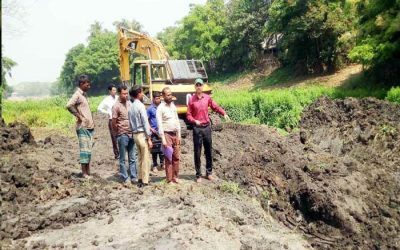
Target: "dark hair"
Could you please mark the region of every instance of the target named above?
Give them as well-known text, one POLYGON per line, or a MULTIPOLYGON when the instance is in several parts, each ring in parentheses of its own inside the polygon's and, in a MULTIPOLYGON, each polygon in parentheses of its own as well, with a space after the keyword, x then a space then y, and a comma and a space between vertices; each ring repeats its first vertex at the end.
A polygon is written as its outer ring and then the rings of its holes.
POLYGON ((138 94, 142 92, 142 90, 141 86, 136 85, 132 87, 129 92, 129 95, 134 98, 137 98, 138 94))
POLYGON ((166 90, 170 90, 170 88, 168 87, 164 87, 161 92, 162 92, 163 96, 164 95, 166 90))
POLYGON ((111 84, 108 86, 108 90, 110 91, 113 89, 111 88, 115 88, 117 87, 113 84, 111 84))
POLYGON ((78 79, 78 84, 79 86, 84 83, 89 82, 90 82, 89 77, 87 75, 83 74, 79 76, 78 79))
POLYGON ((161 95, 162 94, 158 91, 154 92, 153 93, 153 97, 160 97, 161 95))
POLYGON ((126 86, 120 86, 118 89, 118 93, 121 93, 123 91, 121 90, 126 90, 129 88, 126 86))

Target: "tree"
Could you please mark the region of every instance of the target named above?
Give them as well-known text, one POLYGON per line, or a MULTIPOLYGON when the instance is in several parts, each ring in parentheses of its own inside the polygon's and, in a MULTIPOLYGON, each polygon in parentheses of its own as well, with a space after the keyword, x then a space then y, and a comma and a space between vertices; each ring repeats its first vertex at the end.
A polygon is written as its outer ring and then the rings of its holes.
POLYGON ((103 32, 104 32, 101 24, 99 21, 96 21, 92 24, 91 25, 89 29, 89 33, 88 40, 89 42, 90 40, 103 32))
POLYGON ((144 32, 143 27, 143 25, 139 22, 134 19, 133 19, 130 21, 126 19, 122 19, 121 21, 117 21, 113 22, 114 27, 115 26, 118 31, 121 27, 130 29, 136 31, 140 32, 144 32))
POLYGON ((372 73, 381 81, 392 81, 399 78, 400 74, 400 1, 390 0, 363 0, 358 3, 359 24, 358 41, 357 46, 352 49, 349 55, 350 58, 370 68, 372 73))
POLYGON ((280 43, 281 58, 284 64, 295 66, 297 73, 301 74, 331 72, 337 69, 342 61, 347 59, 348 49, 352 47, 352 42, 354 41, 355 11, 354 5, 351 1, 341 0, 295 0, 291 1, 281 0, 274 0, 269 11, 270 18, 268 22, 267 32, 284 33, 280 43))
POLYGON ((257 64, 262 55, 261 43, 266 39, 266 26, 268 18, 268 10, 272 0, 231 0, 227 6, 228 12, 228 18, 231 22, 227 22, 227 30, 231 31, 226 34, 229 39, 229 47, 224 51, 224 55, 220 60, 224 60, 225 68, 231 70, 249 68, 257 64))
POLYGON ((177 59, 200 59, 204 61, 209 69, 213 71, 221 67, 219 60, 228 43, 226 35, 225 25, 227 21, 226 9, 223 0, 208 0, 205 5, 192 5, 191 9, 188 15, 184 17, 177 27, 167 29, 158 35, 162 42, 166 44, 171 54, 178 57, 177 59))
POLYGON ((104 92, 104 90, 108 84, 118 81, 119 77, 119 69, 118 46, 116 33, 106 31, 101 33, 90 39, 88 46, 76 57, 76 64, 74 68, 74 76, 85 74, 89 75, 92 82, 92 91, 96 93, 104 92))
POLYGON ((78 44, 69 50, 66 56, 59 79, 55 92, 59 92, 60 93, 64 92, 69 93, 73 92, 76 87, 76 77, 77 77, 75 69, 77 64, 78 64, 78 57, 84 52, 85 48, 86 47, 82 44, 78 44))
POLYGON ((2 61, 1 65, 2 71, 2 77, 0 85, 0 123, 2 122, 2 118, 1 120, 2 114, 2 98, 4 94, 7 96, 11 94, 12 92, 12 88, 7 85, 6 76, 12 77, 11 76, 11 69, 17 65, 18 64, 11 59, 7 57, 3 57, 3 55, 1 59, 2 61))

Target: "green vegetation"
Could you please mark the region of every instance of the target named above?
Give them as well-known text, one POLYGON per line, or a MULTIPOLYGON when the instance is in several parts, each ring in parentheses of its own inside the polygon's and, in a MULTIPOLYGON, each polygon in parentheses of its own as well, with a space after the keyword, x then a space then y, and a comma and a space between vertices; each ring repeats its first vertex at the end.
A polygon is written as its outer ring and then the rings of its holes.
POLYGON ((242 194, 243 192, 243 191, 240 187, 238 183, 233 182, 229 181, 224 181, 219 187, 221 191, 236 194, 242 194))
MULTIPOLYGON (((67 111, 65 107, 68 100, 67 96, 59 96, 40 100, 11 101, 3 100, 3 117, 6 123, 14 122, 15 121, 22 122, 31 127, 43 127, 67 129, 74 125, 75 120, 73 116, 67 111)), ((99 96, 100 97, 93 97, 89 98, 90 105, 92 112, 96 111, 97 107, 101 101, 103 97, 99 96)))
MULTIPOLYGON (((349 97, 355 97, 359 98, 371 96, 381 99, 386 97, 387 90, 382 88, 372 89, 360 87, 348 88, 343 87, 333 88, 317 85, 311 85, 304 87, 297 87, 267 91, 229 90, 225 89, 215 89, 213 96, 215 99, 228 113, 233 121, 249 124, 264 124, 278 128, 289 130, 297 127, 301 117, 304 108, 309 105, 319 97, 325 95, 335 99, 349 97)), ((394 88, 388 92, 388 100, 390 95, 393 100, 398 100, 399 92, 398 88, 394 88)))
POLYGON ((386 98, 386 100, 393 102, 396 102, 400 104, 400 87, 392 87, 388 92, 386 98))
POLYGON ((350 52, 349 57, 354 61, 359 62, 368 67, 374 76, 378 78, 381 83, 383 81, 392 83, 393 79, 398 79, 400 72, 400 62, 399 58, 400 52, 400 1, 365 0, 358 1, 357 7, 359 18, 358 36, 359 42, 350 52))

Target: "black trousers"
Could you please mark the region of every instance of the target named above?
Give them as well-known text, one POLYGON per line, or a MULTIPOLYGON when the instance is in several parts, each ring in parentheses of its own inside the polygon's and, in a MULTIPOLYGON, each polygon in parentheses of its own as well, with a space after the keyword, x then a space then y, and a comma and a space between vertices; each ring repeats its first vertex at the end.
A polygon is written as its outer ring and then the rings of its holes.
POLYGON ((164 163, 164 156, 161 150, 161 139, 159 139, 157 135, 153 134, 151 136, 151 141, 152 139, 153 146, 151 150, 153 165, 152 163, 152 167, 158 166, 158 165, 162 166, 164 163), (159 156, 160 164, 157 164, 157 159, 159 156))
POLYGON ((202 127, 198 127, 194 126, 193 129, 194 156, 194 160, 196 173, 196 177, 200 177, 201 175, 201 153, 202 147, 204 144, 204 148, 206 160, 206 174, 207 176, 212 174, 212 169, 213 165, 212 160, 212 140, 211 127, 209 124, 208 126, 202 127))

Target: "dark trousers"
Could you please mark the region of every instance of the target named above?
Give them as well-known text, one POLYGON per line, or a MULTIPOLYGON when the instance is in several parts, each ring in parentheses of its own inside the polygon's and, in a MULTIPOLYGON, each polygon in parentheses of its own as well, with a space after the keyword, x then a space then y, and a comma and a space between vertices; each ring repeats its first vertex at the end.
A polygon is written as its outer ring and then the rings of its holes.
POLYGON ((161 167, 164 163, 164 156, 161 150, 161 140, 157 135, 153 134, 152 134, 151 138, 152 140, 153 146, 151 150, 153 165, 152 163, 152 167, 154 167, 158 166, 157 160, 157 156, 159 156, 160 164, 161 167))
POLYGON ((202 127, 198 127, 194 126, 193 128, 193 132, 194 154, 194 160, 196 173, 196 177, 200 177, 201 175, 201 155, 202 145, 204 145, 205 154, 206 158, 206 174, 207 176, 212 174, 212 140, 211 127, 209 124, 208 126, 202 127))
POLYGON ((161 166, 164 164, 164 155, 161 153, 152 153, 152 160, 153 162, 152 167, 161 166), (156 156, 159 156, 160 164, 157 163, 157 159, 158 157, 156 156))
POLYGON ((108 126, 112 142, 114 157, 117 158, 119 157, 119 152, 117 142, 117 136, 113 133, 112 128, 112 121, 110 118, 109 121, 108 126))

